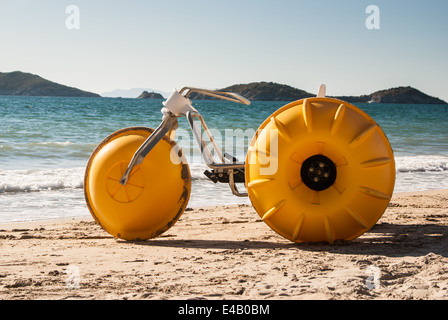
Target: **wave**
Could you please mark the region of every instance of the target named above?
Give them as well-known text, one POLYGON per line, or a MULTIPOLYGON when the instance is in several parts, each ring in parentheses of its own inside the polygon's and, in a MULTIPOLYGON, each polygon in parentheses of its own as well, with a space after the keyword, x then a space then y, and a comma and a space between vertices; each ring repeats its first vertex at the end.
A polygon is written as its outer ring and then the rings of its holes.
MULTIPOLYGON (((11 193, 18 193, 40 191, 52 191, 64 189, 82 189, 85 170, 84 166, 79 168, 38 169, 28 170, 0 170, 0 194, 11 193)), ((436 173, 443 173, 448 171, 448 156, 436 155, 431 155, 425 156, 422 155, 418 156, 400 156, 396 157, 396 171, 399 173, 422 173, 427 172, 436 173)), ((208 169, 207 165, 198 162, 189 164, 191 175, 193 182, 201 183, 201 181, 208 181, 208 178, 204 175, 204 171, 208 169)))
POLYGON ((50 191, 64 189, 79 189, 83 187, 83 179, 85 168, 62 168, 60 169, 44 169, 22 170, 0 170, 0 193, 14 193, 40 191, 50 191))
MULTIPOLYGON (((0 170, 0 194, 45 191, 52 191, 64 189, 82 189, 85 170, 84 166, 79 168, 40 169, 24 170, 0 170)), ((194 163, 189 165, 192 179, 193 181, 202 180, 209 180, 203 173, 207 168, 205 164, 199 163, 194 163)))
POLYGON ((204 175, 204 171, 207 170, 211 170, 203 163, 189 163, 189 165, 191 177, 193 181, 198 180, 208 180, 208 178, 204 175))
POLYGON ((405 172, 437 172, 448 171, 448 156, 438 155, 420 155, 418 156, 399 156, 395 158, 396 164, 396 171, 404 173, 405 172))
POLYGON ((68 146, 73 144, 72 142, 68 141, 64 142, 34 142, 30 144, 32 145, 49 146, 68 146))

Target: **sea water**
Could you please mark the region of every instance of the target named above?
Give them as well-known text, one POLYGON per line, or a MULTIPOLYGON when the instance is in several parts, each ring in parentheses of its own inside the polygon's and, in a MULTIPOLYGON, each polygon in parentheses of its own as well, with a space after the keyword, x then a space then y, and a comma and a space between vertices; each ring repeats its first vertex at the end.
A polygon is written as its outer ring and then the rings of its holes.
MULTIPOLYGON (((111 133, 124 127, 141 126, 155 128, 161 121, 162 100, 150 100, 107 98, 4 97, 0 97, 0 223, 58 218, 91 217, 84 200, 83 183, 85 168, 90 155, 98 143, 111 133)), ((386 134, 394 151, 397 173, 395 192, 448 189, 448 105, 355 104, 355 105, 367 112, 380 126, 386 134)), ((243 161, 251 136, 265 119, 288 102, 254 102, 249 106, 223 101, 194 101, 194 105, 201 113, 223 149, 243 161), (233 134, 229 142, 229 133, 233 134)), ((188 206, 195 207, 242 203, 250 203, 248 199, 233 196, 228 185, 212 183, 202 172, 206 169, 185 118, 179 118, 178 141, 189 162, 192 178, 192 192, 188 206)))

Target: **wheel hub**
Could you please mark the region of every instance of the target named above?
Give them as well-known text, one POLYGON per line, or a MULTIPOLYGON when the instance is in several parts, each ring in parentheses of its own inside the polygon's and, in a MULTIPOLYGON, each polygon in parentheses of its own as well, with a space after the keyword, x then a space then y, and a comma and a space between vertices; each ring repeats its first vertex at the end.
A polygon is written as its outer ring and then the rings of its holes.
POLYGON ((119 202, 124 203, 130 203, 136 200, 142 194, 145 187, 143 176, 139 166, 134 167, 134 169, 131 173, 128 181, 126 185, 121 185, 120 180, 126 170, 129 162, 121 161, 115 164, 111 169, 108 174, 106 178, 106 184, 108 193, 110 197, 119 202))
POLYGON ((307 159, 302 165, 301 172, 301 176, 302 180, 306 186, 313 190, 318 191, 322 191, 327 189, 333 185, 336 179, 337 173, 336 167, 332 160, 325 156, 321 155, 316 155, 307 159))

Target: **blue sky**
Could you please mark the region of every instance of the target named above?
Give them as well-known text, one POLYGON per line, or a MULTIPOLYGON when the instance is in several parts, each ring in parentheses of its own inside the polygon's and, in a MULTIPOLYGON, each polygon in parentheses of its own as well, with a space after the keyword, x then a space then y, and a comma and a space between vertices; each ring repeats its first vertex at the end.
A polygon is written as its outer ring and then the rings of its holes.
POLYGON ((390 87, 411 85, 427 93, 448 101, 447 79, 448 67, 448 0, 411 1, 407 0, 316 0, 312 1, 284 0, 229 0, 225 1, 203 0, 131 0, 123 1, 0 0, 0 72, 21 71, 37 74, 52 81, 98 93, 120 89, 147 87, 166 91, 188 85, 209 88, 221 88, 232 84, 259 81, 271 81, 286 84, 315 93, 321 83, 327 84, 328 95, 350 95, 365 94, 390 87), (380 10, 380 30, 366 29, 366 7, 375 4, 380 10), (66 26, 67 14, 66 9, 70 4, 79 7, 80 29, 70 30, 66 26))

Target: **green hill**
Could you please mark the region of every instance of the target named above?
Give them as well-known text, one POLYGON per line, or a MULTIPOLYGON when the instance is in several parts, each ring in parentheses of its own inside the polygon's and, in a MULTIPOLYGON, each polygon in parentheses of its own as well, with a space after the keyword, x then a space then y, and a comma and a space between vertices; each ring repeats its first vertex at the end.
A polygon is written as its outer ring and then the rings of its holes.
POLYGON ((405 87, 398 87, 385 90, 381 90, 376 92, 369 95, 355 96, 348 96, 336 97, 342 100, 352 103, 360 102, 363 103, 371 102, 376 103, 384 103, 407 104, 447 104, 446 102, 438 98, 430 96, 412 87, 409 86, 405 87))
POLYGON ((55 83, 40 77, 40 76, 28 73, 24 73, 19 71, 7 73, 0 73, 0 95, 25 96, 50 96, 73 97, 100 97, 100 95, 93 93, 80 90, 76 88, 70 87, 55 83))
POLYGON ((239 84, 235 85, 222 89, 222 91, 231 92, 236 93, 250 100, 255 101, 290 101, 302 99, 315 96, 315 95, 307 92, 303 90, 297 89, 287 85, 270 82, 257 82, 255 83, 243 84, 239 84))
MULTIPOLYGON (((233 85, 219 90, 217 91, 231 92, 236 93, 252 101, 292 101, 315 96, 315 95, 299 89, 294 88, 290 86, 271 82, 253 82, 255 83, 233 85)), ((196 94, 189 96, 193 99, 214 99, 207 96, 196 94)))
MULTIPOLYGON (((293 101, 316 96, 316 95, 287 85, 270 82, 253 82, 255 83, 233 85, 217 91, 234 92, 252 101, 293 101)), ((352 103, 369 103, 367 102, 382 103, 411 104, 446 104, 446 102, 438 98, 430 96, 414 88, 409 87, 400 87, 383 90, 367 95, 355 96, 341 96, 333 97, 352 103)), ((216 99, 207 96, 196 94, 189 96, 193 99, 216 99)))

